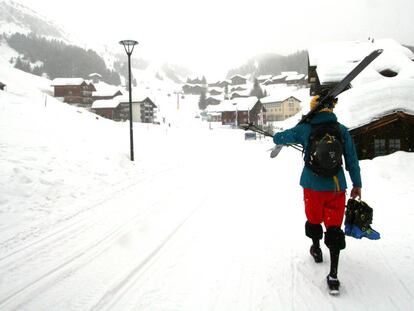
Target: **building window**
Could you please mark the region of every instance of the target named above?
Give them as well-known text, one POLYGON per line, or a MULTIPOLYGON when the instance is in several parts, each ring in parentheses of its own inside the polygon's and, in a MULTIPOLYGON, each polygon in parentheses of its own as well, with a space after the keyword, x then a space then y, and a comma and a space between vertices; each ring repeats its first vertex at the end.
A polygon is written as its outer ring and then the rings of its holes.
POLYGON ((389 151, 390 153, 401 150, 401 143, 400 139, 389 139, 389 151))
POLYGON ((385 155, 386 154, 385 143, 386 143, 385 139, 374 139, 374 155, 377 156, 385 155))

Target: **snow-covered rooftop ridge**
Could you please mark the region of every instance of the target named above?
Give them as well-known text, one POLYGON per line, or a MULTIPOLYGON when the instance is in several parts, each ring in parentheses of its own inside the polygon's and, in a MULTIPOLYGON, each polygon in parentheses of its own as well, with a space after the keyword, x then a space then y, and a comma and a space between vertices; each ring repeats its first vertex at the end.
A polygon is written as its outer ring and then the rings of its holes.
MULTIPOLYGON (((132 102, 142 102, 146 99, 148 98, 149 99, 154 103, 154 102, 153 98, 149 95, 145 93, 142 93, 134 92, 134 89, 132 92, 132 102)), ((125 94, 118 96, 115 98, 118 102, 122 103, 129 102, 129 92, 125 92, 125 94)))
POLYGON ((118 91, 122 93, 121 94, 123 93, 120 87, 108 84, 102 81, 99 82, 94 84, 96 91, 92 93, 95 96, 111 96, 115 95, 118 91))
POLYGON ((274 103, 278 103, 282 102, 291 97, 295 97, 289 93, 285 92, 287 93, 282 94, 278 93, 273 94, 260 99, 261 103, 264 104, 274 103))
POLYGON ((255 96, 249 96, 251 97, 247 97, 231 99, 222 101, 219 105, 212 106, 208 106, 207 109, 208 112, 213 112, 238 111, 246 111, 250 110, 257 104, 258 100, 259 99, 255 96))
POLYGON ((51 85, 54 86, 63 86, 76 85, 80 85, 85 82, 86 83, 85 79, 81 78, 56 78, 52 81, 51 85))
POLYGON ((267 80, 272 78, 272 75, 261 75, 259 76, 255 79, 262 80, 267 80))
POLYGON ((109 99, 105 100, 95 100, 92 105, 91 108, 95 109, 110 108, 114 108, 118 107, 120 103, 118 99, 109 99))
POLYGON ((368 83, 358 85, 343 93, 339 97, 338 105, 336 106, 335 111, 341 122, 350 128, 356 128, 368 123, 390 113, 397 111, 403 111, 408 114, 414 115, 414 78, 398 77, 386 78, 368 83))
POLYGON ((305 78, 305 74, 291 74, 293 75, 288 75, 285 80, 286 81, 291 81, 300 80, 305 78))

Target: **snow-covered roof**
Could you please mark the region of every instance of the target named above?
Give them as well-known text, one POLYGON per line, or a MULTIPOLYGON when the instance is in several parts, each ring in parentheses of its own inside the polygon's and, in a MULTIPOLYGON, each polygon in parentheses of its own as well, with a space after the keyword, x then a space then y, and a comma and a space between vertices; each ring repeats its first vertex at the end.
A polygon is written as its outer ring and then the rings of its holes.
POLYGON ((386 58, 391 58, 387 54, 393 54, 404 55, 407 61, 414 59, 414 54, 409 49, 404 47, 394 40, 392 39, 377 39, 379 40, 354 41, 336 42, 317 45, 309 48, 309 62, 310 66, 315 66, 318 74, 319 80, 322 84, 339 81, 347 74, 366 56, 374 50, 379 49, 383 49, 384 53, 377 58, 370 66, 378 65, 386 58))
POLYGON ((293 96, 289 94, 273 94, 269 96, 267 96, 265 97, 260 99, 260 100, 262 104, 277 103, 282 102, 293 96))
POLYGON ((212 106, 208 106, 207 108, 207 112, 217 112, 234 111, 238 110, 239 111, 246 111, 250 110, 257 104, 258 100, 257 96, 252 96, 250 97, 237 98, 230 100, 226 100, 222 101, 219 105, 212 106))
POLYGON ((101 81, 101 82, 94 84, 96 90, 97 91, 93 92, 93 96, 111 96, 115 95, 118 91, 122 92, 119 87, 114 86, 101 81))
POLYGON ((267 80, 272 78, 272 75, 261 75, 256 78, 259 80, 267 80))
POLYGON ((305 75, 306 74, 295 74, 291 75, 288 75, 285 80, 286 81, 294 81, 304 79, 305 75))
POLYGON ((210 87, 208 90, 208 92, 216 91, 217 92, 223 93, 224 91, 222 87, 210 87))
POLYGON ((106 100, 98 100, 94 101, 91 107, 91 108, 95 109, 110 108, 114 108, 118 107, 120 103, 119 100, 115 99, 110 99, 106 100))
POLYGON ((317 50, 321 53, 310 53, 310 61, 317 65, 318 75, 321 81, 336 81, 341 79, 355 67, 361 59, 376 49, 383 48, 383 53, 376 59, 352 81, 352 88, 339 95, 339 102, 335 109, 340 121, 351 129, 359 127, 383 116, 399 110, 414 115, 414 70, 413 53, 392 39, 382 39, 373 41, 355 42, 338 42, 332 47, 317 50), (396 74, 392 77, 383 75, 384 70, 390 70, 396 74), (333 54, 333 47, 338 50, 339 55, 333 54))
POLYGON ((249 96, 251 92, 251 90, 245 89, 243 90, 236 90, 232 92, 231 91, 231 95, 237 94, 241 96, 249 96))
POLYGON ((414 75, 410 78, 402 78, 394 77, 381 79, 381 80, 359 85, 341 94, 337 105, 335 111, 341 122, 350 128, 356 128, 368 123, 385 115, 398 111, 403 111, 408 114, 414 115, 414 75))
POLYGON ((65 86, 76 85, 80 85, 85 82, 86 83, 84 79, 82 78, 55 78, 52 82, 51 86, 65 86))
POLYGON ((97 73, 93 73, 89 74, 89 77, 97 77, 101 78, 103 76, 101 74, 97 73))
POLYGON ((287 75, 285 74, 279 74, 281 75, 273 76, 271 80, 273 81, 278 80, 280 80, 286 78, 287 75))
POLYGON ((245 80, 249 79, 245 76, 238 74, 233 75, 230 79, 233 80, 231 79, 238 77, 243 79, 247 79, 245 80))
POLYGON ((224 97, 223 95, 211 95, 207 97, 206 100, 211 99, 221 101, 225 98, 224 97))
MULTIPOLYGON (((132 102, 143 102, 146 98, 150 99, 154 104, 154 100, 149 96, 145 94, 135 94, 133 91, 132 93, 132 102)), ((116 97, 117 100, 121 103, 129 102, 129 93, 127 92, 121 96, 116 97)))

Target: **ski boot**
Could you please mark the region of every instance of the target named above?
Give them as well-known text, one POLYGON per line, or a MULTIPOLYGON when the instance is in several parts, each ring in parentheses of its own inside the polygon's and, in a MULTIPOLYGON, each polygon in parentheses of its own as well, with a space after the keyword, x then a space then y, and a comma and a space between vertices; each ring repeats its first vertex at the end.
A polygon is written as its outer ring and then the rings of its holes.
POLYGON ((345 221, 345 235, 360 239, 364 237, 372 240, 376 240, 380 239, 380 233, 371 228, 370 224, 371 225, 373 217, 373 209, 366 204, 365 202, 352 199, 349 199, 347 205, 345 221))
POLYGON ((310 253, 316 263, 320 263, 324 261, 323 260, 322 252, 321 248, 318 248, 313 245, 310 248, 310 253))
POLYGON ((355 225, 354 227, 353 225, 349 235, 355 238, 360 239, 364 237, 369 239, 372 240, 379 240, 380 238, 380 233, 371 228, 370 226, 364 227, 359 228, 359 227, 355 225))
POLYGON ((339 295, 339 291, 340 283, 338 279, 336 278, 334 278, 329 275, 327 277, 327 283, 329 290, 329 294, 332 295, 339 295))

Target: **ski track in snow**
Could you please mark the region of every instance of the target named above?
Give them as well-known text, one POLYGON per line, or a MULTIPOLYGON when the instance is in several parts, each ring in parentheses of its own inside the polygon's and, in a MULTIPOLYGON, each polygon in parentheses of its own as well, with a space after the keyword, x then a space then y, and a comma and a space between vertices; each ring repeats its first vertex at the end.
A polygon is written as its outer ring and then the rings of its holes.
MULTIPOLYGON (((98 226, 108 217, 109 213, 96 219, 96 209, 109 201, 109 195, 106 198, 84 210, 80 213, 72 216, 73 221, 63 220, 61 222, 65 221, 65 226, 58 231, 50 234, 39 240, 35 241, 24 247, 4 256, 0 260, 0 269, 12 272, 36 260, 44 260, 47 253, 52 252, 71 240, 75 240, 75 236, 86 236, 91 233, 93 227, 98 226), (82 215, 87 213, 88 211, 90 215, 82 215), (81 215, 82 219, 78 219, 81 215), (66 222, 70 222, 69 226, 66 222)), ((130 216, 127 222, 122 222, 115 228, 108 227, 112 230, 104 231, 99 233, 99 239, 91 242, 75 252, 66 254, 61 254, 60 265, 54 267, 52 266, 37 278, 8 295, 0 301, 0 307, 13 299, 17 300, 21 298, 26 292, 30 293, 33 288, 40 287, 43 283, 42 287, 55 283, 58 278, 70 272, 70 274, 98 256, 109 247, 122 235, 129 230, 136 223, 138 218, 145 218, 149 211, 142 213, 141 211, 136 215, 130 216)), ((124 192, 133 190, 141 181, 116 191, 115 193, 119 196, 124 192)), ((151 206, 158 204, 157 201, 148 204, 151 206)), ((53 255, 56 256, 58 252, 54 251, 53 255)), ((114 213, 110 209, 109 212, 114 213)))

